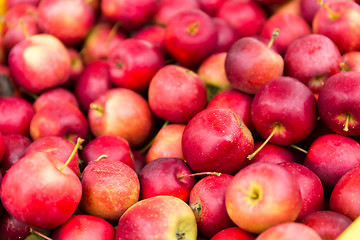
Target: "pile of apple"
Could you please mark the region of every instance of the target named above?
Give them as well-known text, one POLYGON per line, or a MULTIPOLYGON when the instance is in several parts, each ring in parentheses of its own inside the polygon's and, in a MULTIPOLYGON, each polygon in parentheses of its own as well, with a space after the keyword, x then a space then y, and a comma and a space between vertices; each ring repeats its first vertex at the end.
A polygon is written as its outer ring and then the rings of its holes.
POLYGON ((0 41, 0 200, 0 239, 107 240, 213 240, 250 239, 265 240, 276 239, 307 240, 336 239, 360 214, 360 7, 357 1, 343 0, 182 0, 7 0, 0 41))

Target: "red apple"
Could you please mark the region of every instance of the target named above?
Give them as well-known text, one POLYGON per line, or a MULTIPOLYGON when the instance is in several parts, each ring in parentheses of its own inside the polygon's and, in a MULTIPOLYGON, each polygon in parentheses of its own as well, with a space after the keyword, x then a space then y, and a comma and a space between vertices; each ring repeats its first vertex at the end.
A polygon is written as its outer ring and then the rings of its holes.
POLYGON ((27 225, 19 221, 7 213, 5 213, 1 215, 0 220, 0 240, 25 239, 30 235, 30 226, 27 225))
POLYGON ((234 226, 234 224, 231 220, 226 210, 225 203, 225 194, 228 186, 233 178, 233 176, 226 174, 222 174, 219 176, 208 176, 203 178, 195 184, 190 193, 189 204, 193 211, 196 217, 198 229, 199 233, 206 237, 210 238, 220 231, 226 228, 234 226))
POLYGON ((160 240, 177 239, 181 239, 196 240, 197 236, 197 226, 195 217, 190 207, 180 199, 172 196, 158 196, 142 200, 130 207, 122 216, 119 221, 116 232, 115 240, 126 239, 154 239, 156 238, 160 240))
POLYGON ((258 240, 273 240, 271 239, 282 240, 322 240, 322 238, 318 235, 316 231, 304 224, 300 223, 291 222, 289 223, 283 223, 272 227, 265 231, 256 238, 258 240))
POLYGON ((210 108, 202 111, 192 118, 186 126, 183 133, 182 140, 182 150, 187 163, 194 172, 200 172, 213 171, 231 174, 235 173, 248 164, 249 162, 245 157, 252 152, 254 148, 254 141, 251 133, 242 120, 236 113, 229 109, 222 109, 210 108))
POLYGON ((222 230, 213 236, 210 240, 227 240, 231 239, 248 240, 255 240, 255 235, 253 235, 238 227, 231 227, 222 230))
POLYGON ((69 86, 70 89, 73 85, 75 83, 82 72, 84 68, 83 60, 82 59, 80 53, 77 49, 73 48, 68 48, 71 64, 70 72, 68 82, 64 85, 69 86))
POLYGON ((156 47, 163 53, 165 53, 165 45, 164 41, 165 33, 165 27, 157 25, 151 25, 143 28, 137 31, 132 37, 133 38, 138 39, 145 40, 151 43, 156 47))
POLYGON ((214 51, 215 53, 220 52, 227 52, 231 47, 238 39, 238 34, 234 28, 226 21, 221 18, 215 17, 214 16, 213 21, 217 30, 217 38, 218 38, 217 42, 217 46, 214 51))
POLYGON ((343 71, 353 71, 360 72, 360 51, 350 51, 342 55, 342 63, 341 67, 343 71))
POLYGON ((37 112, 42 108, 48 104, 57 104, 60 102, 66 102, 73 105, 78 108, 79 108, 79 104, 76 98, 73 93, 69 90, 64 88, 58 87, 59 88, 55 88, 47 90, 40 94, 38 98, 34 101, 32 106, 34 110, 34 112, 37 112))
POLYGON ((198 0, 200 7, 202 10, 211 16, 214 16, 216 13, 218 9, 226 0, 198 0))
POLYGON ((294 221, 297 217, 301 209, 302 203, 301 195, 299 185, 297 179, 283 167, 276 164, 268 163, 254 163, 242 169, 235 175, 227 189, 225 199, 227 212, 236 225, 245 230, 254 233, 260 233, 271 227, 282 223, 294 221))
MULTIPOLYGON (((268 142, 252 159, 252 163, 259 162, 265 162, 278 164, 279 163, 292 163, 296 162, 297 159, 294 153, 286 146, 277 145, 272 143, 268 142)), ((254 145, 254 149, 257 149, 261 147, 264 143, 264 141, 256 141, 254 145)))
POLYGON ((76 240, 90 239, 105 240, 113 240, 115 235, 115 229, 111 224, 104 220, 98 217, 89 215, 76 215, 71 217, 68 221, 54 231, 51 236, 53 240, 65 240, 69 239, 76 240))
POLYGON ((57 38, 52 35, 46 34, 38 34, 29 37, 19 43, 11 49, 8 58, 8 66, 16 84, 28 91, 36 93, 39 93, 47 89, 64 84, 68 80, 70 72, 71 65, 69 53, 63 43, 57 38))
POLYGON ((154 121, 149 105, 143 97, 130 89, 122 88, 115 88, 109 90, 95 100, 91 105, 88 114, 88 119, 90 128, 93 134, 97 137, 105 135, 109 135, 120 136, 126 139, 132 148, 143 143, 149 136, 153 127, 154 121))

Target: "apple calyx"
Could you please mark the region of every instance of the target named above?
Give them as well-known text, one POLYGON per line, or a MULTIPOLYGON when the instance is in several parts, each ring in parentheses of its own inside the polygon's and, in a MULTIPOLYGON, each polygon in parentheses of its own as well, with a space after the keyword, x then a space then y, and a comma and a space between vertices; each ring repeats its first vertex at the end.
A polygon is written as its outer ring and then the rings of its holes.
POLYGON ((104 154, 100 155, 95 161, 96 162, 104 158, 108 158, 108 155, 104 154))
POLYGON ((90 103, 89 107, 91 107, 89 108, 96 111, 101 115, 103 115, 104 111, 104 109, 101 105, 94 103, 90 103))
POLYGON ((340 72, 346 72, 351 70, 350 67, 343 62, 340 64, 340 72))
POLYGON ((278 36, 280 31, 278 28, 275 28, 272 33, 272 36, 267 46, 269 48, 271 48, 275 40, 278 36))
POLYGON ((190 206, 196 216, 197 216, 197 213, 200 213, 202 209, 201 203, 197 201, 195 202, 190 206))
POLYGON ((188 27, 188 29, 187 29, 190 34, 190 35, 194 35, 198 33, 198 27, 200 23, 197 21, 197 22, 189 24, 188 27))
POLYGON ((176 238, 179 240, 185 239, 185 234, 187 233, 178 231, 176 233, 176 238))
MULTIPOLYGON (((158 134, 156 134, 152 140, 145 146, 140 150, 140 153, 143 154, 152 146, 155 141, 156 138, 158 134)), ((169 121, 165 121, 161 128, 162 128, 166 127, 169 123, 169 121)))
POLYGON ((246 157, 250 160, 252 160, 255 156, 269 141, 276 132, 281 125, 280 123, 275 123, 274 126, 273 130, 269 136, 258 149, 257 149, 251 154, 246 157))
POLYGON ((20 25, 22 29, 26 39, 30 38, 29 37, 28 30, 27 32, 26 26, 25 26, 22 18, 21 18, 18 20, 20 25))
POLYGON ((34 234, 39 236, 47 240, 52 240, 54 239, 50 238, 47 236, 31 228, 30 229, 30 233, 34 233, 34 234))
POLYGON ((319 0, 318 2, 321 6, 325 7, 325 9, 329 12, 329 16, 331 20, 335 21, 336 20, 340 17, 340 14, 338 13, 333 12, 329 7, 328 5, 323 2, 323 0, 319 0))
MULTIPOLYGON (((112 28, 106 40, 105 44, 108 46, 115 35, 115 34, 118 30, 120 26, 120 22, 116 22, 112 28)), ((86 0, 89 1, 94 1, 92 0, 86 0)))
POLYGON ((251 184, 249 190, 250 191, 245 191, 245 190, 239 187, 239 191, 245 195, 246 196, 249 203, 249 204, 253 205, 255 204, 262 199, 262 192, 261 188, 257 185, 251 184))
POLYGON ((183 178, 190 177, 198 176, 203 175, 214 175, 219 176, 222 174, 218 172, 199 172, 201 173, 196 173, 190 174, 179 176, 177 177, 179 181, 182 181, 183 178))
POLYGON ((83 142, 85 140, 81 138, 79 138, 78 137, 77 142, 70 156, 63 166, 59 169, 59 170, 61 173, 70 162, 83 142))

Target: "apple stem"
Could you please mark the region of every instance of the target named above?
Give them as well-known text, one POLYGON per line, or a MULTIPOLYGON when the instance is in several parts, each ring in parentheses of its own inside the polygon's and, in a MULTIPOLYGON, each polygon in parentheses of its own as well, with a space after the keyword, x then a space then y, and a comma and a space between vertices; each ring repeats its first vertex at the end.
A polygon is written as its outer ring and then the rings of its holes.
POLYGON ((259 151, 265 146, 275 133, 280 126, 280 124, 276 123, 273 130, 269 136, 263 143, 260 147, 251 154, 246 157, 250 160, 252 160, 259 151))
POLYGON ((249 197, 250 197, 250 198, 255 200, 259 198, 259 193, 254 191, 255 192, 248 192, 244 190, 241 188, 239 188, 240 192, 249 197))
POLYGON ((345 125, 343 129, 343 130, 347 132, 349 129, 348 128, 350 117, 351 117, 349 113, 345 114, 346 116, 345 125))
POLYGON ((307 151, 304 149, 297 146, 293 144, 289 145, 289 146, 304 153, 307 154, 307 151))
POLYGON ((61 173, 64 169, 70 162, 83 142, 85 140, 81 138, 79 138, 78 137, 77 142, 70 156, 63 166, 59 169, 59 170, 61 173))
POLYGON ((193 23, 189 24, 188 28, 188 32, 192 35, 195 35, 198 31, 198 29, 197 29, 200 23, 198 22, 193 23))
POLYGON ((184 175, 177 178, 181 181, 183 178, 190 177, 191 177, 203 175, 212 175, 221 176, 221 173, 217 172, 199 172, 201 173, 196 173, 184 175))
POLYGON ((89 105, 90 109, 91 109, 95 110, 101 113, 102 115, 104 113, 104 109, 101 105, 94 103, 90 103, 90 107, 89 105))
POLYGON ((336 13, 331 10, 327 4, 325 4, 323 0, 319 0, 318 2, 321 6, 325 7, 325 9, 329 12, 330 16, 330 19, 333 20, 337 20, 340 16, 340 14, 338 13, 336 13))
POLYGON ((36 100, 39 96, 29 91, 24 89, 25 88, 19 88, 19 91, 29 96, 30 97, 34 100, 36 100))
POLYGON ((278 37, 279 33, 279 29, 277 28, 275 28, 272 34, 272 36, 267 46, 269 48, 271 48, 276 38, 278 37))
POLYGON ((108 155, 104 154, 102 154, 102 155, 98 157, 95 161, 95 162, 100 160, 104 158, 108 158, 108 155))
MULTIPOLYGON (((145 146, 140 150, 140 153, 143 154, 152 146, 155 141, 155 140, 157 136, 157 133, 154 138, 145 146)), ((165 121, 162 127, 160 128, 162 128, 166 127, 169 123, 169 121, 165 121)))
POLYGON ((47 240, 52 240, 54 239, 50 238, 47 236, 31 228, 30 227, 30 232, 35 234, 47 240))
POLYGON ((20 18, 19 21, 19 23, 22 29, 26 39, 30 38, 29 37, 28 30, 27 32, 26 26, 25 26, 22 18, 20 18))
POLYGON ((115 35, 115 34, 118 30, 120 26, 120 22, 116 22, 112 28, 106 40, 106 43, 104 43, 108 46, 110 43, 110 42, 115 35))

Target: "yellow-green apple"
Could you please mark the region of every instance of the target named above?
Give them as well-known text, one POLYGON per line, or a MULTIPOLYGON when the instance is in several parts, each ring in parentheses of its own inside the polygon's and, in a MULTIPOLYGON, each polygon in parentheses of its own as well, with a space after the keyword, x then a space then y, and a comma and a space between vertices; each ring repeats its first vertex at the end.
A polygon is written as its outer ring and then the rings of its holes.
POLYGON ((197 240, 197 228, 195 216, 191 209, 185 202, 178 198, 171 196, 157 196, 151 198, 145 199, 138 202, 128 209, 122 216, 119 221, 116 232, 115 240, 124 240, 137 239, 150 240, 154 239, 163 240, 175 239, 180 240, 197 240))
POLYGON ((296 178, 283 167, 272 163, 254 163, 238 171, 230 183, 226 191, 226 195, 225 199, 227 212, 234 223, 241 228, 247 231, 258 234, 273 226, 283 223, 294 221, 300 212, 302 204, 301 194, 299 184, 296 178))
POLYGON ((240 116, 230 109, 224 109, 210 108, 202 111, 193 117, 185 127, 182 138, 182 150, 187 163, 194 172, 201 172, 212 171, 231 174, 236 173, 250 162, 246 158, 254 149, 254 141, 251 133, 242 120, 240 116))

